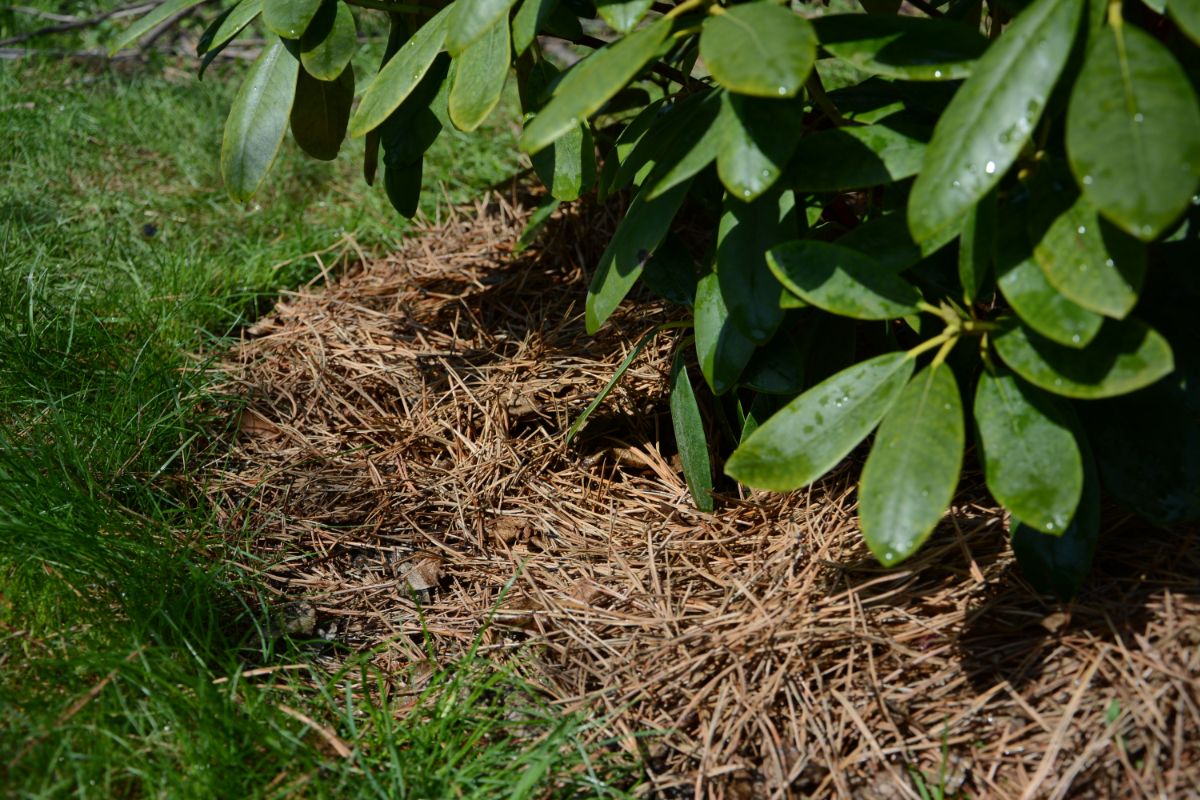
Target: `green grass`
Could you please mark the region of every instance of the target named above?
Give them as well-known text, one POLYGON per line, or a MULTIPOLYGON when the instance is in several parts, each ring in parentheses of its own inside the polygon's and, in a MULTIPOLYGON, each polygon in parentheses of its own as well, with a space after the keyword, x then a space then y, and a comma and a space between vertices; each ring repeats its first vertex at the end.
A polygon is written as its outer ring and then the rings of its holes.
MULTIPOLYGON (((125 76, 33 59, 0 65, 0 780, 11 797, 126 797, 384 796, 389 797, 608 796, 633 773, 605 751, 581 747, 588 721, 541 707, 514 667, 498 668, 473 655, 437 671, 412 713, 397 717, 366 657, 351 659, 337 676, 316 668, 313 648, 268 636, 268 610, 241 544, 253 531, 225 531, 189 477, 199 452, 228 417, 229 400, 211 395, 208 375, 196 358, 269 307, 274 292, 320 274, 320 263, 334 267, 353 239, 365 249, 386 249, 409 229, 358 176, 359 142, 330 165, 303 160, 289 143, 263 196, 245 208, 226 201, 216 168, 221 126, 237 69, 213 72, 203 84, 150 69, 125 76), (287 710, 298 711, 346 742, 352 755, 340 756, 321 733, 287 710), (300 668, 244 677, 246 670, 299 664, 300 668)), ((468 141, 454 133, 438 143, 427 168, 427 182, 459 200, 515 170, 509 130, 504 125, 468 141)))

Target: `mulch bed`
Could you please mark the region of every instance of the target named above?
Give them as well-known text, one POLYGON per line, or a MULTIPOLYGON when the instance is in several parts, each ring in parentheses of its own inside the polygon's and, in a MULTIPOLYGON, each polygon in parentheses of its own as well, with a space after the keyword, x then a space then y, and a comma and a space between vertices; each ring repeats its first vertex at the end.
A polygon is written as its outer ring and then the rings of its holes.
POLYGON ((662 333, 638 359, 574 446, 564 446, 564 432, 642 335, 676 313, 662 304, 627 303, 596 337, 584 332, 583 308, 588 272, 615 220, 614 212, 583 208, 555 216, 536 247, 514 257, 512 248, 528 215, 517 200, 494 197, 432 225, 390 257, 351 266, 326 283, 285 296, 221 364, 227 391, 245 399, 238 432, 208 472, 209 488, 233 532, 250 529, 276 603, 315 609, 313 633, 359 650, 376 648, 375 664, 397 676, 429 657, 451 660, 479 637, 493 659, 516 658, 552 703, 611 714, 607 730, 646 763, 646 793, 664 796, 918 798, 913 769, 954 797, 1195 797, 1200 781, 1200 549, 1196 529, 1155 530, 1110 513, 1094 574, 1077 603, 1063 607, 1032 592, 1015 570, 1002 514, 970 473, 944 523, 921 553, 895 570, 873 562, 856 528, 854 488, 860 463, 852 459, 808 491, 755 494, 725 483, 713 514, 695 511, 675 461, 665 389, 676 332, 662 333))

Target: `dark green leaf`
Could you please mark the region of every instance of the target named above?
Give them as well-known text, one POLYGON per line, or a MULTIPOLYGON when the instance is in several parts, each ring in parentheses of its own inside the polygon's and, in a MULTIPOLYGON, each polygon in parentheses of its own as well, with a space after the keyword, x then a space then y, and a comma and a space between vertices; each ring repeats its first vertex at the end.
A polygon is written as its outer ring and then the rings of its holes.
POLYGON ((410 219, 416 215, 419 205, 423 167, 423 158, 409 164, 384 164, 384 185, 387 197, 395 210, 402 216, 410 219))
POLYGON ((676 234, 669 234, 643 267, 642 279, 645 285, 656 294, 679 305, 690 307, 694 304, 697 279, 694 260, 681 239, 676 234))
POLYGON ((1103 321, 1101 316, 1071 301, 1057 291, 1048 281, 1033 257, 1023 225, 1007 227, 997 244, 995 265, 998 287, 1012 308, 1026 325, 1058 343, 1080 349, 1088 344, 1100 331, 1103 321))
POLYGON ((173 16, 200 4, 203 0, 167 0, 137 20, 125 29, 110 49, 110 55, 115 53, 127 47, 173 16))
MULTIPOLYGON (((1021 574, 1037 591, 1055 595, 1065 601, 1077 593, 1091 568, 1100 527, 1100 485, 1093 457, 1085 436, 1080 431, 1076 436, 1080 446, 1083 470, 1083 485, 1081 498, 1071 523, 1065 532, 1058 536, 1048 535, 1022 523, 1015 515, 1010 524, 1012 535, 1011 542, 1021 574)), ((1072 419, 1072 428, 1078 430, 1078 422, 1072 419)))
POLYGON ((712 473, 707 440, 699 408, 683 360, 686 348, 681 346, 677 351, 673 363, 671 378, 670 406, 673 428, 686 482, 698 509, 709 512, 713 509, 712 486, 712 473))
POLYGON ((863 469, 859 493, 859 515, 864 537, 873 554, 884 566, 892 566, 913 554, 931 534, 951 501, 958 482, 964 446, 964 425, 961 398, 951 367, 944 364, 927 366, 907 384, 884 417, 863 469))
POLYGON ((961 234, 958 265, 959 279, 962 287, 964 300, 968 307, 982 296, 992 274, 993 259, 996 241, 996 215, 997 197, 994 191, 984 196, 977 205, 968 212, 961 234))
POLYGON ((447 51, 456 58, 491 29, 500 20, 507 17, 509 10, 517 0, 457 0, 450 7, 452 11, 449 19, 445 41, 447 51))
POLYGON ((583 122, 615 95, 655 57, 670 32, 671 20, 664 17, 614 43, 599 49, 572 67, 558 84, 552 99, 525 128, 521 138, 521 148, 532 154, 548 145, 575 125, 583 122))
POLYGON ((1194 43, 1200 44, 1200 3, 1196 0, 1175 0, 1168 4, 1167 11, 1178 26, 1194 43))
POLYGON ((653 4, 653 0, 595 0, 596 10, 604 21, 617 32, 624 34, 633 30, 653 4))
POLYGON ((215 38, 222 28, 226 20, 237 10, 241 3, 237 2, 224 10, 214 19, 209 24, 205 29, 197 42, 196 49, 196 53, 199 57, 205 55, 213 45, 215 38))
POLYGON ((550 196, 543 200, 529 218, 513 249, 513 255, 518 255, 527 249, 534 242, 541 231, 562 202, 550 196))
POLYGON ((1056 394, 1082 399, 1104 398, 1124 394, 1148 386, 1171 372, 1174 365, 1171 348, 1163 337, 1143 322, 1131 318, 1121 321, 1107 320, 1095 338, 1086 348, 1078 349, 1064 346, 1042 337, 1020 325, 1013 325, 994 339, 995 349, 1010 368, 1034 385, 1056 394))
POLYGON ((987 40, 976 31, 960 23, 947 20, 895 15, 836 14, 817 18, 814 23, 821 46, 832 54, 865 72, 905 80, 953 80, 970 76, 975 61, 987 48, 987 40))
POLYGON ((802 126, 803 108, 797 102, 760 99, 725 92, 723 100, 731 112, 725 114, 725 142, 717 156, 718 175, 732 196, 748 202, 760 196, 773 185, 785 168, 800 138, 799 134, 802 126))
POLYGON ((805 385, 805 358, 812 341, 816 325, 808 324, 799 333, 783 329, 767 344, 757 349, 739 379, 739 384, 757 392, 774 395, 794 395, 802 391, 805 385))
POLYGON ((199 78, 203 79, 204 72, 211 63, 230 41, 239 33, 256 17, 261 13, 264 0, 244 0, 231 8, 227 14, 220 19, 220 23, 208 38, 204 51, 198 53, 204 55, 199 72, 199 78))
POLYGON ((782 399, 776 396, 767 394, 757 394, 745 415, 738 441, 743 442, 771 416, 782 407, 782 399))
POLYGON ((700 56, 716 81, 730 91, 762 97, 793 97, 801 90, 812 68, 816 53, 816 37, 811 24, 804 18, 781 6, 761 2, 734 6, 708 17, 704 22, 700 40, 700 56))
POLYGON ((352 66, 348 65, 336 81, 323 81, 311 76, 304 70, 300 70, 295 97, 290 116, 291 130, 298 145, 312 157, 323 160, 333 160, 337 155, 344 138, 354 96, 355 79, 352 66))
POLYGON ((634 198, 623 220, 601 257, 589 289, 586 304, 586 325, 588 333, 593 333, 601 327, 635 283, 646 261, 664 238, 675 215, 686 196, 688 184, 685 183, 653 201, 648 201, 640 194, 634 198))
POLYGON ((523 54, 533 43, 551 14, 558 4, 560 0, 523 0, 522 4, 513 19, 512 26, 513 48, 517 55, 523 54))
POLYGON ((286 39, 299 39, 306 30, 321 5, 322 0, 265 0, 262 14, 264 23, 269 30, 286 39))
POLYGON ((305 70, 314 77, 324 81, 334 80, 342 75, 358 47, 356 26, 350 6, 337 0, 326 0, 301 39, 300 46, 302 64, 305 70))
POLYGON ((721 395, 734 388, 742 372, 755 350, 755 344, 741 334, 731 320, 721 289, 718 276, 711 272, 697 283, 694 316, 696 347, 700 367, 704 377, 714 394, 721 395))
POLYGON ((1052 223, 1034 249, 1034 256, 1050 284, 1065 297, 1089 310, 1119 319, 1124 318, 1137 302, 1146 270, 1146 255, 1144 246, 1100 218, 1093 207, 1084 199, 1080 199, 1052 223))
POLYGON ((1106 28, 1093 42, 1071 95, 1066 124, 1067 157, 1086 197, 1111 221, 1144 241, 1156 238, 1183 212, 1195 192, 1200 173, 1200 109, 1186 74, 1166 47, 1136 27, 1129 24, 1106 28))
MULTIPOLYGON (((661 98, 644 107, 625 127, 618 136, 613 146, 605 156, 597 187, 597 200, 602 203, 612 191, 618 190, 624 186, 615 187, 615 181, 625 161, 638 146, 660 114, 664 113, 663 107, 667 98, 661 98)), ((633 179, 636 170, 632 170, 627 172, 629 180, 633 179)))
POLYGON ((875 260, 855 250, 835 244, 811 240, 796 240, 773 248, 767 256, 771 270, 785 287, 809 303, 832 313, 859 319, 892 319, 916 312, 920 294, 909 282, 883 267, 875 260))
POLYGON ((352 136, 360 136, 377 127, 402 103, 421 81, 442 48, 445 38, 448 15, 452 9, 457 8, 457 4, 448 6, 431 19, 392 56, 368 86, 350 123, 349 129, 352 136))
POLYGON ((455 62, 455 74, 449 97, 449 117, 457 129, 468 132, 475 130, 487 117, 499 102, 507 77, 510 60, 508 20, 502 17, 492 28, 459 55, 455 62))
POLYGON ((784 289, 767 265, 766 252, 795 234, 793 193, 786 191, 773 193, 749 204, 727 197, 719 225, 716 255, 716 268, 722 295, 735 325, 742 334, 757 344, 763 344, 771 338, 783 317, 779 301, 784 289))
POLYGON ((1082 460, 1073 434, 1068 424, 1069 414, 1062 400, 1021 382, 1006 370, 998 369, 995 374, 983 372, 976 390, 974 412, 980 443, 979 449, 990 494, 1015 516, 1043 532, 1060 535, 1065 531, 1079 502, 1083 483, 1082 460))
POLYGON ((670 138, 660 142, 655 153, 656 164, 642 186, 650 191, 650 200, 662 194, 680 183, 693 177, 715 160, 719 152, 726 147, 726 130, 733 121, 734 114, 731 108, 721 100, 721 92, 712 95, 710 99, 700 104, 687 125, 670 138))
POLYGON ((573 201, 589 190, 595 179, 595 165, 594 146, 590 129, 585 123, 560 137, 552 146, 543 149, 531 157, 532 164, 538 176, 549 189, 552 197, 562 201, 573 201))
POLYGON ((382 144, 385 154, 385 164, 389 166, 407 166, 419 161, 436 140, 442 131, 443 123, 435 109, 445 109, 450 59, 446 54, 439 54, 420 82, 401 105, 381 124, 382 144))
POLYGON ((737 448, 725 465, 726 474, 752 487, 780 491, 796 489, 815 481, 835 466, 871 432, 895 401, 912 374, 914 362, 903 353, 893 352, 862 362, 840 372, 797 397, 763 424, 737 448))
POLYGON ((716 91, 696 93, 682 100, 664 107, 651 118, 648 129, 619 162, 606 192, 610 194, 625 187, 631 182, 646 186, 647 176, 656 171, 654 181, 658 180, 670 166, 659 167, 659 161, 669 162, 672 154, 687 153, 694 147, 697 137, 701 137, 712 126, 719 122, 722 110, 721 93, 716 91), (692 143, 676 145, 679 141, 692 143))
POLYGON ((1071 50, 1081 12, 1082 0, 1036 0, 992 43, 938 121, 921 169, 909 198, 909 223, 916 242, 938 237, 946 229, 961 224, 962 217, 1002 179, 1030 137, 1071 50))
POLYGON ((268 173, 287 130, 297 82, 299 63, 281 39, 267 45, 248 71, 232 105, 224 130, 221 158, 222 173, 227 190, 235 200, 244 201, 253 195, 268 173))
POLYGON ((951 228, 937 239, 928 240, 918 245, 913 240, 908 227, 905 214, 901 212, 894 212, 867 221, 837 240, 837 244, 857 251, 877 261, 885 272, 897 273, 915 265, 923 259, 934 254, 959 234, 957 228, 951 228))
POLYGON ((926 146, 924 139, 917 136, 915 130, 900 126, 894 128, 884 124, 835 128, 801 138, 794 153, 792 174, 794 189, 803 192, 837 192, 893 183, 915 175, 920 169, 926 146))

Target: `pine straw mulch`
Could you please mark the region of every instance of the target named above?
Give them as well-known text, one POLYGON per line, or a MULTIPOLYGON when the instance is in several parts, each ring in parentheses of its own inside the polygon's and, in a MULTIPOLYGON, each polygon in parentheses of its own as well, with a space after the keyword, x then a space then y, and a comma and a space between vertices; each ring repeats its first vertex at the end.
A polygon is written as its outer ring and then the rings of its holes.
POLYGON ((916 798, 915 767, 951 797, 1196 797, 1200 768, 1200 552, 1195 530, 1150 531, 1126 519, 1110 518, 1093 578, 1077 603, 1063 608, 1033 594, 1014 569, 1003 520, 972 473, 931 543, 901 569, 883 570, 868 555, 854 522, 856 463, 848 463, 810 490, 783 495, 742 493, 727 483, 713 515, 694 511, 676 466, 664 387, 676 334, 664 332, 636 362, 575 447, 563 446, 564 431, 642 334, 671 314, 662 305, 627 303, 597 336, 586 335, 581 315, 588 270, 614 220, 611 210, 556 215, 536 248, 514 257, 511 251, 527 215, 516 202, 493 198, 424 231, 391 257, 355 266, 323 286, 290 294, 227 355, 227 389, 246 399, 239 432, 208 476, 229 530, 258 530, 254 545, 279 604, 300 600, 316 609, 316 634, 362 649, 380 647, 375 663, 397 674, 427 658, 426 634, 442 659, 453 659, 479 635, 492 658, 519 657, 551 700, 571 709, 589 703, 612 714, 609 730, 646 761, 648 793, 664 796, 916 798))

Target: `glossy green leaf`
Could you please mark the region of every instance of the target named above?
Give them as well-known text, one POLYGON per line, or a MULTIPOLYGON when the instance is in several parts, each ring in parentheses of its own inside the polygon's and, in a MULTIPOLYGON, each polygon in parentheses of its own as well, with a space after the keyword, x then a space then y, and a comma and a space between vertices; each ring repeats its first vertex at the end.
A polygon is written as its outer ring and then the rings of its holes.
POLYGON ((264 23, 269 30, 283 38, 292 39, 299 39, 306 30, 322 4, 323 0, 265 0, 262 14, 264 23))
POLYGON ((457 129, 468 132, 475 130, 487 117, 499 102, 507 78, 510 59, 510 37, 507 19, 502 17, 491 29, 461 53, 456 60, 453 84, 449 96, 449 117, 457 129))
POLYGON ((132 23, 129 27, 124 30, 110 49, 111 55, 131 45, 155 28, 175 15, 200 4, 203 0, 167 0, 132 23))
POLYGON ((595 5, 600 17, 611 27, 618 32, 624 34, 633 30, 653 4, 653 0, 596 0, 595 5))
POLYGON ((662 241, 687 192, 686 183, 649 202, 640 193, 631 203, 624 218, 601 257, 587 294, 586 309, 586 325, 588 333, 593 333, 601 327, 635 283, 646 261, 662 241))
POLYGON ((353 14, 349 5, 337 0, 326 0, 301 38, 300 45, 301 61, 305 70, 314 77, 324 81, 334 80, 342 75, 358 47, 357 31, 353 14))
POLYGON ((726 130, 734 115, 731 107, 722 102, 721 93, 716 93, 698 105, 688 124, 675 132, 670 138, 659 141, 654 154, 655 165, 642 186, 650 191, 650 200, 662 194, 680 183, 693 177, 715 160, 718 154, 726 145, 726 130))
POLYGON ((1034 385, 1056 394, 1079 399, 1095 399, 1126 394, 1151 384, 1173 371, 1174 363, 1171 347, 1162 336, 1143 322, 1131 318, 1122 321, 1106 320, 1100 332, 1088 346, 1080 349, 1063 346, 1041 336, 1020 325, 1012 325, 993 340, 996 351, 1012 370, 1034 385))
POLYGON ((694 306, 697 279, 695 263, 683 240, 675 234, 669 234, 664 241, 647 261, 644 266, 641 278, 646 287, 659 296, 672 302, 687 307, 694 306))
POLYGON ((783 404, 781 398, 773 395, 759 393, 753 400, 744 417, 738 441, 745 442, 751 434, 761 426, 768 418, 779 410, 783 404))
POLYGON ((559 0, 524 0, 513 18, 512 25, 512 37, 513 49, 517 55, 523 54, 533 43, 559 2, 559 0))
POLYGON ((1003 232, 995 253, 995 267, 998 287, 1012 308, 1025 324, 1042 335, 1068 347, 1081 348, 1091 342, 1101 329, 1103 317, 1069 300, 1051 285, 1033 257, 1024 228, 1020 226, 1003 232))
POLYGON ((683 359, 686 349, 680 346, 673 361, 671 377, 670 408, 673 428, 686 482, 697 508, 703 511, 710 511, 714 508, 711 492, 713 487, 711 463, 708 450, 708 444, 700 411, 683 359))
POLYGON ((572 67, 558 84, 551 100, 525 128, 520 141, 521 147, 525 152, 533 153, 548 145, 576 124, 584 122, 614 96, 656 56, 670 31, 671 20, 664 17, 619 40, 596 51, 572 67))
POLYGON ((352 136, 360 136, 377 127, 402 103, 421 81, 442 48, 446 34, 446 28, 449 12, 458 5, 452 5, 445 8, 423 26, 390 58, 367 88, 350 122, 349 129, 352 136))
POLYGON ((794 197, 790 191, 773 193, 749 204, 733 199, 726 200, 717 235, 716 269, 722 294, 734 324, 743 335, 757 344, 763 344, 772 337, 784 316, 779 301, 784 289, 767 265, 766 252, 795 234, 795 224, 787 224, 793 219, 794 197))
POLYGON ((784 170, 799 141, 803 118, 803 108, 798 102, 761 99, 725 92, 723 99, 729 110, 725 115, 724 143, 717 155, 718 175, 730 194, 747 202, 757 198, 773 186, 784 170))
POLYGON ((1052 286, 1065 297, 1091 311, 1118 319, 1124 318, 1136 304, 1146 271, 1146 253, 1143 245, 1100 218, 1094 208, 1084 199, 1080 199, 1052 223, 1034 249, 1034 257, 1052 286))
POLYGON ((323 81, 311 76, 303 69, 299 72, 294 103, 291 110, 290 121, 293 136, 299 146, 312 157, 322 160, 333 160, 337 155, 344 138, 354 96, 355 79, 352 66, 347 65, 341 76, 336 81, 323 81))
POLYGON ((810 304, 839 315, 860 319, 892 319, 916 312, 920 294, 909 282, 883 267, 875 260, 855 250, 835 244, 812 240, 797 240, 778 246, 770 251, 767 258, 770 269, 784 286, 810 304))
POLYGON ((1067 115, 1066 140, 1068 158, 1084 194, 1103 215, 1129 233, 1148 241, 1162 233, 1187 207, 1200 179, 1200 109, 1187 76, 1169 50, 1148 34, 1130 24, 1107 28, 1094 39, 1072 93, 1067 115))
POLYGON ((236 200, 245 201, 255 193, 269 171, 288 128, 299 71, 299 62, 287 49, 282 39, 266 46, 248 71, 234 100, 225 124, 221 156, 222 175, 228 192, 236 200))
POLYGON ((206 55, 232 39, 261 13, 264 0, 241 0, 243 1, 232 7, 227 15, 220 19, 220 23, 209 38, 206 49, 202 52, 198 52, 199 55, 206 55))
POLYGON ((805 358, 814 338, 815 325, 809 324, 799 332, 782 330, 769 342, 756 350, 739 378, 740 385, 758 392, 773 395, 794 395, 802 391, 805 385, 805 358))
POLYGON ((1174 0, 1168 4, 1167 9, 1168 13, 1182 31, 1196 44, 1200 44, 1200 0, 1174 0))
POLYGON ((781 6, 759 2, 730 7, 705 19, 700 39, 700 56, 716 81, 731 92, 763 97, 794 97, 804 85, 812 68, 816 54, 816 36, 808 20, 781 6))
POLYGON ((445 41, 447 51, 456 58, 479 39, 483 37, 500 20, 507 17, 509 10, 517 0, 457 0, 449 7, 451 11, 445 41))
POLYGON ((979 60, 972 76, 961 86, 939 120, 909 198, 909 224, 916 242, 936 238, 946 229, 960 224, 963 216, 1002 179, 1030 137, 1070 53, 1082 7, 1082 0, 1036 0, 1019 15, 979 60))
POLYGON ((952 499, 958 482, 964 447, 964 427, 962 403, 956 380, 950 367, 944 364, 924 368, 906 385, 884 417, 863 469, 858 498, 860 520, 864 537, 873 554, 884 566, 892 566, 913 554, 932 533, 952 499))
POLYGON ((608 187, 608 193, 624 188, 632 182, 644 186, 650 175, 657 173, 653 180, 658 181, 670 164, 659 169, 659 162, 669 162, 673 154, 690 152, 691 147, 675 145, 677 141, 695 142, 710 126, 719 123, 722 109, 721 97, 719 91, 703 91, 666 106, 653 116, 648 129, 618 164, 608 187))
MULTIPOLYGON (((1078 592, 1091 568, 1100 528, 1100 483, 1093 457, 1085 436, 1079 433, 1077 437, 1081 453, 1083 472, 1083 484, 1080 500, 1071 523, 1061 535, 1049 535, 1023 523, 1014 515, 1010 527, 1012 532, 1011 543, 1021 574, 1036 590, 1068 600, 1078 592)), ((1079 423, 1073 421, 1072 427, 1077 428, 1079 423)))
POLYGON ((242 4, 236 1, 234 4, 225 9, 215 18, 210 22, 202 33, 196 44, 196 54, 202 56, 206 54, 213 45, 214 39, 221 30, 225 22, 237 8, 242 4))
POLYGON ((588 125, 581 125, 562 136, 549 147, 543 149, 531 157, 532 165, 539 178, 549 188, 551 196, 558 200, 567 202, 575 200, 590 189, 595 179, 595 160, 593 139, 588 125))
POLYGON ((915 135, 911 129, 895 129, 884 124, 834 128, 800 138, 793 157, 793 187, 800 192, 837 192, 890 184, 915 175, 920 170, 926 147, 925 141, 915 135))
POLYGON ((411 219, 418 212, 423 169, 423 158, 408 164, 384 164, 384 187, 390 203, 401 216, 411 219))
POLYGON ((969 306, 982 297, 992 275, 993 262, 997 233, 997 197, 994 191, 984 196, 977 205, 969 211, 964 221, 960 241, 958 271, 964 302, 969 306))
POLYGON ((977 59, 986 49, 987 41, 982 35, 961 23, 947 20, 896 15, 835 14, 817 18, 814 23, 819 41, 824 49, 862 71, 897 79, 918 81, 963 79, 970 75, 977 59))
POLYGON ((780 491, 796 489, 815 481, 835 466, 872 431, 897 398, 912 374, 914 362, 903 353, 892 352, 858 363, 834 375, 793 400, 764 423, 737 448, 725 465, 726 474, 752 487, 780 491))
POLYGON ((886 272, 897 273, 915 265, 923 259, 935 253, 959 235, 957 228, 950 228, 937 239, 925 241, 919 244, 913 241, 904 212, 894 212, 866 221, 837 240, 838 245, 855 250, 875 260, 886 272))
POLYGON ((697 283, 694 316, 696 347, 701 372, 714 394, 722 395, 735 387, 740 376, 755 351, 755 344, 740 333, 731 318, 723 296, 718 276, 711 272, 697 283))
POLYGON ((1069 411, 1063 408, 1065 401, 1023 383, 1005 369, 993 374, 985 372, 980 377, 975 396, 974 411, 986 481, 991 495, 1015 516, 1043 532, 1059 536, 1065 531, 1079 502, 1083 483, 1082 459, 1075 438, 1067 422, 1069 411))
POLYGON ((401 105, 391 113, 379 128, 382 146, 385 153, 384 160, 387 166, 407 166, 419 161, 436 140, 443 129, 443 121, 435 109, 445 110, 450 58, 445 54, 439 54, 420 82, 401 105))
MULTIPOLYGON (((627 158, 635 151, 657 119, 664 111, 665 97, 647 105, 627 124, 618 136, 612 147, 606 155, 597 186, 597 200, 602 203, 610 193, 625 187, 616 185, 616 181, 627 158)), ((626 170, 630 181, 637 170, 626 170)))

